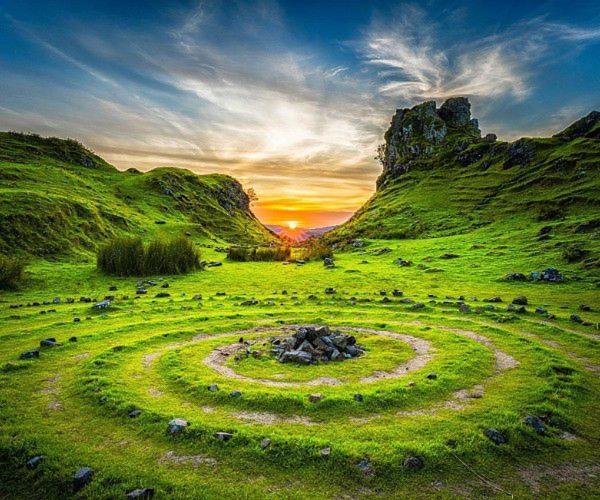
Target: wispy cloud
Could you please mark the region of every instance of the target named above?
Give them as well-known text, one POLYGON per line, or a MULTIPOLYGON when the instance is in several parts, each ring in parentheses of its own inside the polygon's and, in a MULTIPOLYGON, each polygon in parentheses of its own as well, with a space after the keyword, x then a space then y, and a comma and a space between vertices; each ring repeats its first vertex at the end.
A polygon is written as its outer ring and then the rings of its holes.
POLYGON ((431 20, 419 7, 407 6, 399 16, 389 21, 374 21, 358 45, 358 49, 366 64, 375 68, 380 79, 379 91, 383 94, 400 97, 409 101, 431 98, 445 98, 455 95, 463 95, 482 98, 496 98, 500 96, 509 96, 515 99, 524 99, 532 90, 531 76, 534 72, 534 65, 545 57, 549 49, 559 43, 575 45, 598 40, 600 36, 600 28, 583 29, 565 24, 547 22, 544 18, 537 18, 510 26, 502 32, 463 41, 459 39, 450 43, 442 38, 444 27, 431 20))

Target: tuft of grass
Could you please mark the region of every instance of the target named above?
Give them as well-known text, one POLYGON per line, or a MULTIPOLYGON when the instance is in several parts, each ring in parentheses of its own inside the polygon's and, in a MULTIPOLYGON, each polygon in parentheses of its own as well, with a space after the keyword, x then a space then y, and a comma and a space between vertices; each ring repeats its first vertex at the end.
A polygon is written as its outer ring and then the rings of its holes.
POLYGON ((305 245, 301 254, 304 260, 322 260, 326 258, 333 258, 333 250, 324 240, 320 239, 314 239, 314 238, 307 241, 305 245))
POLYGON ((0 254, 0 289, 16 289, 22 280, 25 267, 25 262, 22 258, 4 255, 0 254))
POLYGON ((97 255, 97 267, 105 273, 121 276, 138 276, 156 274, 182 274, 200 268, 200 255, 192 242, 182 236, 169 239, 165 238, 159 238, 152 240, 145 248, 140 238, 121 237, 110 240, 99 248, 97 255))

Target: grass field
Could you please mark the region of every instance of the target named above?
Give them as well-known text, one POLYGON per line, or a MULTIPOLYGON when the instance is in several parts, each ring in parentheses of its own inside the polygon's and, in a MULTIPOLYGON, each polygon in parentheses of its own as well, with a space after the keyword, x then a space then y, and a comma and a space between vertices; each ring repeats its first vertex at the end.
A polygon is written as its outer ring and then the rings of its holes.
MULTIPOLYGON (((139 278, 116 278, 100 275, 91 262, 33 260, 28 267, 28 283, 19 291, 1 293, 0 301, 0 495, 9 498, 63 498, 71 495, 74 471, 86 465, 94 469, 93 479, 78 495, 93 498, 118 498, 139 487, 155 488, 157 498, 354 498, 488 496, 593 498, 599 494, 600 354, 597 325, 600 320, 597 273, 565 261, 557 245, 529 244, 538 226, 517 224, 510 234, 492 225, 467 234, 432 239, 374 241, 335 254, 336 267, 327 270, 320 261, 302 265, 267 262, 224 262, 222 266, 179 276, 156 276, 146 295, 135 295, 139 278), (268 356, 266 340, 301 324, 324 324, 352 332, 368 351, 359 358, 315 366, 282 365, 268 356), (568 278, 561 284, 503 281, 505 273, 539 271, 553 265, 568 278), (251 343, 250 349, 266 351, 257 358, 220 354, 242 338, 251 343), (54 336, 60 345, 41 349, 39 359, 21 360, 19 354, 54 336), (96 311, 79 297, 101 298, 115 296, 108 310, 96 311), (165 432, 171 418, 184 418, 190 425, 174 436, 165 432), (529 300, 524 313, 506 311, 513 298, 523 295, 529 300), (497 445, 483 433, 496 428, 509 442, 497 445), (544 424, 542 435, 523 420, 536 415, 544 424), (43 454, 44 461, 33 471, 24 466, 29 458, 43 454), (393 263, 398 257, 414 262, 409 268, 393 263), (421 459, 422 468, 411 467, 410 457, 421 459), (586 324, 573 322, 570 315, 577 313, 586 324), (231 439, 218 439, 218 432, 231 433, 231 439), (539 306, 556 317, 534 312, 539 306), (483 301, 500 296, 503 302, 483 301), (160 291, 171 297, 155 298, 160 291), (259 303, 241 305, 252 298, 259 303)), ((224 255, 202 247, 203 258, 220 261, 224 255)))

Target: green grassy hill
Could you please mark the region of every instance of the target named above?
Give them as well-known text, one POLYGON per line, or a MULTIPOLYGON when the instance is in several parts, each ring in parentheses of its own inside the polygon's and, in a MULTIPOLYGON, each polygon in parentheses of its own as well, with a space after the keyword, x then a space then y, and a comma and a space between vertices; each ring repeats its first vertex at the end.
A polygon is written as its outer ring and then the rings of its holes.
POLYGON ((187 233, 195 239, 236 242, 263 242, 274 237, 255 217, 249 209, 249 199, 235 179, 225 175, 197 175, 187 170, 168 168, 160 168, 144 174, 133 169, 124 172, 119 171, 75 141, 12 133, 0 133, 0 252, 20 252, 40 256, 93 251, 99 243, 108 237, 123 234, 150 236, 159 231, 169 233, 187 233))
POLYGON ((491 134, 482 139, 476 120, 470 120, 470 105, 465 98, 449 99, 439 110, 433 102, 426 102, 411 109, 397 110, 380 151, 383 173, 378 180, 376 193, 349 221, 329 234, 328 238, 335 242, 350 241, 357 238, 403 239, 408 238, 427 238, 470 233, 477 229, 486 229, 491 234, 519 234, 525 245, 535 242, 535 252, 568 252, 567 247, 574 246, 584 250, 581 260, 587 268, 597 266, 599 255, 597 241, 600 222, 600 113, 595 111, 552 138, 525 138, 512 143, 500 142, 491 134))

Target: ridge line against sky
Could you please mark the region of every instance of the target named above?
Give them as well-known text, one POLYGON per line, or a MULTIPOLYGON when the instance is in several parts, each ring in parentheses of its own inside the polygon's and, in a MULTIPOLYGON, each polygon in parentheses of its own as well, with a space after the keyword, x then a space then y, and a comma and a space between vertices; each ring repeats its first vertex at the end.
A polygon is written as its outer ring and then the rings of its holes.
POLYGON ((380 167, 373 157, 395 109, 430 99, 442 100, 453 95, 468 95, 483 132, 494 132, 506 140, 528 135, 550 135, 600 105, 600 7, 594 2, 427 2, 420 4, 392 2, 276 2, 272 1, 130 2, 0 2, 0 129, 28 131, 78 139, 119 168, 186 167, 198 173, 224 172, 241 180, 246 188, 253 187, 260 198, 253 209, 265 223, 299 220, 302 226, 322 226, 342 222, 371 195, 380 167))

